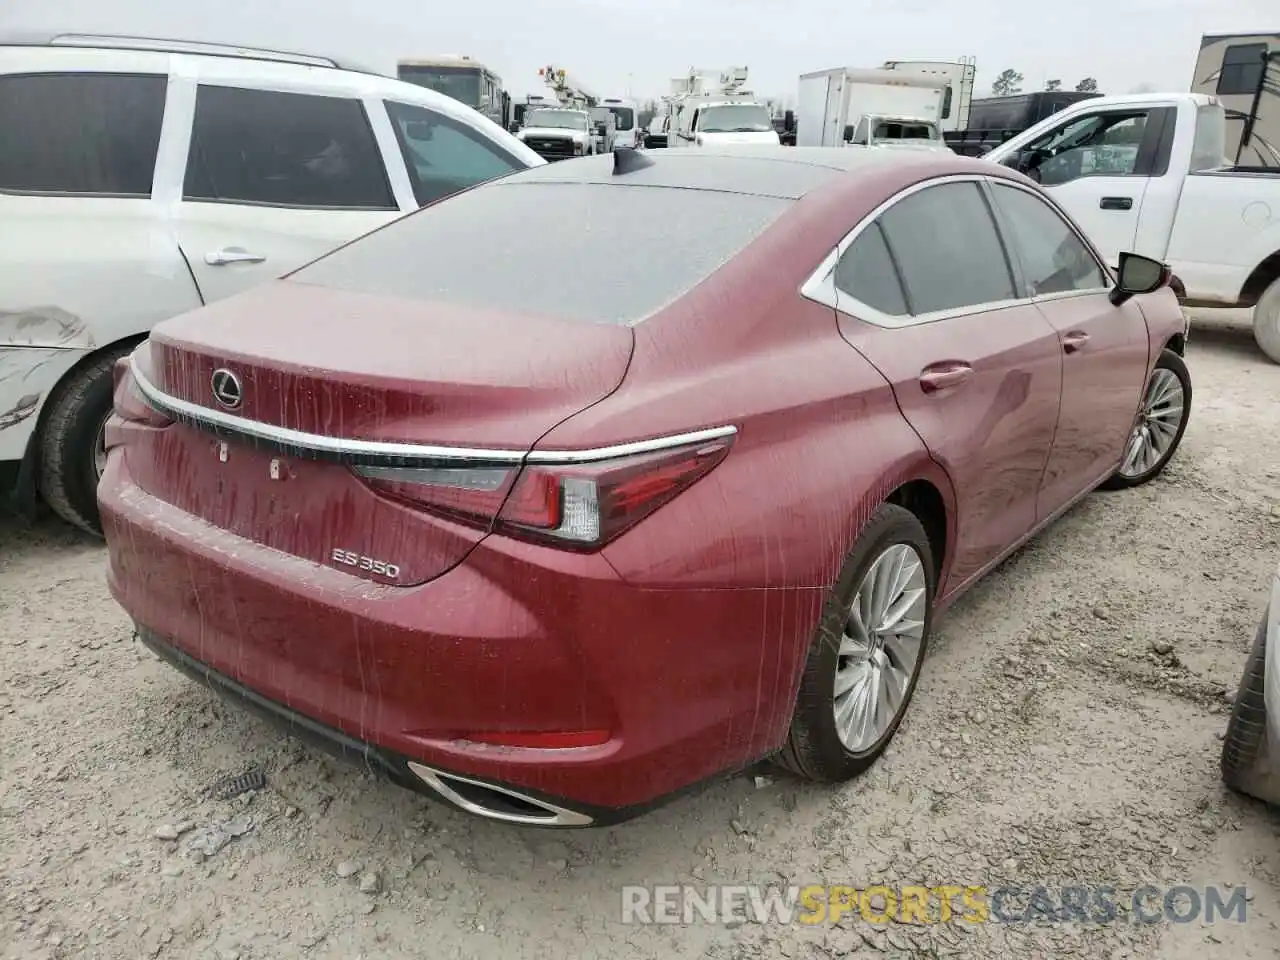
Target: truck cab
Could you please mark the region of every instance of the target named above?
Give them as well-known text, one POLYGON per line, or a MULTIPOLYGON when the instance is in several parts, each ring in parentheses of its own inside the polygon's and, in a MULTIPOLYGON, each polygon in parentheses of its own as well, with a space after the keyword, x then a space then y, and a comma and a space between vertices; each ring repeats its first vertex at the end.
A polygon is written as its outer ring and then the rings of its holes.
POLYGON ((674 138, 669 138, 669 146, 779 145, 781 140, 774 127, 771 113, 765 105, 754 100, 706 99, 687 102, 681 105, 674 138))
POLYGON ((1280 173, 1264 167, 1232 167, 1229 158, 1237 147, 1227 140, 1227 111, 1218 99, 1203 94, 1159 93, 1095 98, 1074 104, 987 153, 984 158, 1015 168, 1040 184, 1047 195, 1064 208, 1090 237, 1114 269, 1122 252, 1130 251, 1169 263, 1174 276, 1173 287, 1184 304, 1198 307, 1252 308, 1255 338, 1265 354, 1280 363, 1280 197, 1280 173))
POLYGON ((944 140, 937 124, 930 119, 908 117, 864 115, 848 131, 847 143, 856 146, 881 147, 954 153, 944 140))
POLYGON ((517 135, 522 142, 544 159, 552 161, 597 153, 597 138, 594 121, 589 110, 564 107, 537 107, 528 109, 525 115, 525 124, 517 135))

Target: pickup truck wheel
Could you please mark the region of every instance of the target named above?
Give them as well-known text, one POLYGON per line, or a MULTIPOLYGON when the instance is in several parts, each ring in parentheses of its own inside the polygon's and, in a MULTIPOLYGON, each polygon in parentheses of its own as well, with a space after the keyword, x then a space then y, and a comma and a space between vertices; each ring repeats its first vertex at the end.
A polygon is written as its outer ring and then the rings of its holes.
POLYGON ((103 535, 96 498, 97 483, 105 463, 104 428, 112 407, 113 368, 117 360, 131 352, 132 346, 104 352, 73 372, 56 387, 48 402, 48 409, 40 436, 40 470, 38 486, 41 497, 62 519, 96 536, 103 535))
POLYGON ((1273 281, 1260 298, 1253 311, 1253 327, 1256 342, 1265 355, 1274 362, 1280 363, 1280 279, 1273 281))
POLYGON ((1192 396, 1192 387, 1189 372, 1182 358, 1166 347, 1162 352, 1149 378, 1134 425, 1125 446, 1124 459, 1119 469, 1101 485, 1102 489, 1114 490, 1131 488, 1147 483, 1161 473, 1178 448, 1188 423, 1192 396))
POLYGON ((1264 686, 1268 613, 1263 617, 1241 679, 1226 730, 1221 755, 1221 776, 1224 783, 1232 789, 1271 803, 1280 803, 1280 770, 1274 770, 1269 754, 1271 745, 1267 741, 1267 723, 1264 686))

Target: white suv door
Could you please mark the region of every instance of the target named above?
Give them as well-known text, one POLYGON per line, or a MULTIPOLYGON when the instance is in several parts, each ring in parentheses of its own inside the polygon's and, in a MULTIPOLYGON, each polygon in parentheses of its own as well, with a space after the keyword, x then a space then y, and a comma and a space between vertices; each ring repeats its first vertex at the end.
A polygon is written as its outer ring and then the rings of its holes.
POLYGON ((365 100, 361 97, 275 90, 201 80, 195 87, 191 131, 175 224, 178 240, 205 301, 209 303, 290 271, 402 214, 393 190, 365 100))

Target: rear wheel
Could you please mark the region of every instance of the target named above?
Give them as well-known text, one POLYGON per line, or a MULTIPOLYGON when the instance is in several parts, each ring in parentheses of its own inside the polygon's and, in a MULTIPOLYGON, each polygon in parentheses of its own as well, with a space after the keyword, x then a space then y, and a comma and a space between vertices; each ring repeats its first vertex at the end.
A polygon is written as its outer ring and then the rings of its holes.
POLYGON ((112 406, 113 368, 117 360, 131 351, 131 346, 104 352, 73 372, 59 384, 50 398, 40 437, 40 463, 39 490, 42 498, 61 518, 99 537, 102 532, 96 497, 97 484, 105 465, 104 430, 112 406))
POLYGON ((902 507, 886 504, 877 511, 847 558, 810 647, 787 742, 777 760, 797 775, 823 783, 850 779, 870 766, 888 745, 903 718, 915 688, 931 628, 934 584, 934 565, 928 538, 918 518, 902 507))
POLYGON ((1267 722, 1264 687, 1267 615, 1263 617, 1239 686, 1223 743, 1221 758, 1221 774, 1223 782, 1235 790, 1274 803, 1280 803, 1280 772, 1273 770, 1266 737, 1267 722))
POLYGON ((1280 277, 1270 284, 1259 300, 1253 311, 1253 327, 1255 339, 1260 348, 1273 362, 1280 363, 1280 277))
POLYGON ((1126 445, 1124 461, 1116 472, 1101 485, 1103 489, 1125 489, 1145 484, 1161 473, 1178 448, 1188 423, 1192 393, 1192 387, 1188 369, 1180 356, 1166 348, 1162 352, 1149 378, 1138 415, 1126 445))

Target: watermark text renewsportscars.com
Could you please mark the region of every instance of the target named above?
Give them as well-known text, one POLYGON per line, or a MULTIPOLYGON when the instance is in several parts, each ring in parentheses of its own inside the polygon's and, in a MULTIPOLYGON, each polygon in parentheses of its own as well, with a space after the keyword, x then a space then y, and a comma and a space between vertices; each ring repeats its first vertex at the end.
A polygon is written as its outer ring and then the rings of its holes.
POLYGON ((622 889, 622 922, 633 924, 755 923, 820 925, 860 920, 871 924, 900 923, 1030 924, 1072 922, 1082 924, 1140 923, 1245 922, 1248 896, 1244 886, 1217 885, 1200 887, 1143 885, 1126 891, 1109 885, 1058 885, 1034 884, 1001 886, 946 884, 933 886, 917 885, 870 886, 818 885, 796 886, 705 885, 629 886, 622 889))

